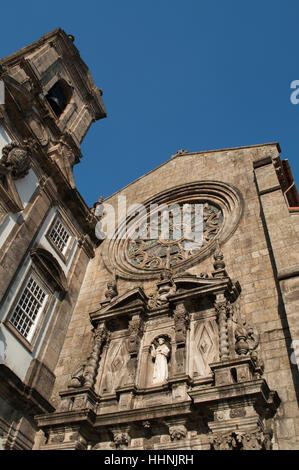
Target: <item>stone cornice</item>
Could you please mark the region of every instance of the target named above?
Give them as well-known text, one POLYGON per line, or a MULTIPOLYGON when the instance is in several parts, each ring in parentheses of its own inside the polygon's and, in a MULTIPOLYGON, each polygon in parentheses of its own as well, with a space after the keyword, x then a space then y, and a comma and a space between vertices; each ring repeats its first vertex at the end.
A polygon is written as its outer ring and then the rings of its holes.
POLYGON ((271 407, 273 404, 276 408, 280 401, 277 394, 273 395, 266 382, 264 379, 259 379, 255 380, 251 380, 246 382, 230 384, 205 388, 194 389, 188 392, 194 403, 198 405, 204 405, 216 403, 220 400, 239 400, 250 399, 261 402, 265 405, 271 407))
POLYGON ((10 402, 11 400, 15 408, 17 404, 22 409, 26 409, 30 415, 34 415, 38 413, 51 413, 54 411, 54 407, 38 393, 35 388, 25 384, 19 379, 13 371, 3 364, 0 364, 0 395, 10 402))
POLYGON ((40 415, 35 415, 35 420, 40 428, 46 428, 52 426, 57 426, 72 423, 84 422, 90 425, 94 425, 95 417, 96 417, 95 413, 91 410, 85 409, 86 410, 70 411, 72 412, 66 411, 58 412, 40 415))
POLYGON ((114 413, 101 414, 97 415, 91 410, 57 412, 45 415, 34 416, 39 427, 46 428, 46 427, 64 425, 72 423, 84 422, 95 428, 124 424, 139 421, 144 421, 146 412, 146 419, 162 419, 168 417, 177 416, 190 415, 192 411, 192 405, 190 401, 166 405, 165 404, 138 409, 121 411, 114 413))

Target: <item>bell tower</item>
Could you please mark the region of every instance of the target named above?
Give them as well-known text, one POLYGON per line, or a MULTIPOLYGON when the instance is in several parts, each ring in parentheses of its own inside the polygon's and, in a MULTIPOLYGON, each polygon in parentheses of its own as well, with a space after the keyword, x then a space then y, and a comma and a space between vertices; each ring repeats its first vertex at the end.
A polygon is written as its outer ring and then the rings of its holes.
POLYGON ((73 166, 79 162, 81 157, 80 145, 92 122, 105 117, 106 113, 102 98, 102 91, 95 86, 88 69, 82 60, 74 42, 74 36, 68 35, 61 29, 57 29, 45 35, 38 41, 20 50, 1 61, 1 78, 4 82, 7 92, 7 100, 11 102, 7 109, 7 118, 13 122, 13 127, 23 134, 25 129, 28 136, 37 139, 49 158, 56 163, 58 168, 71 187, 75 188, 73 176, 73 166))
POLYGON ((32 449, 38 430, 33 417, 37 414, 54 411, 50 399, 55 381, 55 369, 89 260, 94 256, 96 217, 76 188, 73 175, 73 168, 81 159, 81 143, 92 122, 105 117, 106 113, 102 98, 102 93, 96 86, 74 43, 74 37, 57 28, 35 42, 0 61, 0 81, 5 97, 0 104, 0 379, 2 386, 0 392, 0 449, 32 449))

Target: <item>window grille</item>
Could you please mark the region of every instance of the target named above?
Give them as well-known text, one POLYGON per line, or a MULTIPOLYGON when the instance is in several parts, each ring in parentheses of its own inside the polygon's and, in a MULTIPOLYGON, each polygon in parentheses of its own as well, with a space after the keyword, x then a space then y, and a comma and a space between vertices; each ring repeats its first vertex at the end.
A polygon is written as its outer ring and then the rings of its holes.
POLYGON ((64 254, 68 244, 70 237, 70 235, 62 223, 58 218, 49 234, 50 238, 53 242, 60 252, 64 254))
POLYGON ((32 337, 34 331, 39 317, 46 302, 47 294, 34 277, 30 276, 27 284, 9 321, 17 330, 21 335, 29 341, 32 337))

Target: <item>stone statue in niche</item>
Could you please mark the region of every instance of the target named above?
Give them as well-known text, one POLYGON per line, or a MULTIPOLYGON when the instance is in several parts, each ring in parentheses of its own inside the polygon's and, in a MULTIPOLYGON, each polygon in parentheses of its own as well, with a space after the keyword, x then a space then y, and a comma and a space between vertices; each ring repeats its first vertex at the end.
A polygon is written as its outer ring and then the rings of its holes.
POLYGON ((158 344, 156 347, 153 343, 151 346, 151 355, 155 360, 153 375, 152 383, 156 384, 166 382, 168 375, 168 358, 170 355, 170 349, 167 344, 164 337, 158 337, 158 344))

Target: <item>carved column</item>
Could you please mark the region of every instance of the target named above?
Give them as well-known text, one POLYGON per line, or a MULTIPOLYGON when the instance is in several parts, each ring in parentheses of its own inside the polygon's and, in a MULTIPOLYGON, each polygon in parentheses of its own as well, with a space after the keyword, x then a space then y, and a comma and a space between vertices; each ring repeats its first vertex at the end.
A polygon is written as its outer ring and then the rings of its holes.
POLYGON ((105 342, 109 341, 109 333, 104 323, 98 325, 96 329, 93 331, 94 339, 94 343, 92 351, 88 359, 86 364, 84 373, 85 385, 87 387, 93 388, 97 370, 99 365, 100 357, 101 350, 105 342))
POLYGON ((128 346, 128 351, 130 355, 130 358, 127 365, 129 377, 130 377, 130 382, 134 382, 136 374, 137 368, 137 360, 140 346, 140 342, 143 334, 143 321, 140 315, 133 315, 129 322, 128 329, 129 333, 128 346))
POLYGON ((183 302, 180 303, 175 306, 174 313, 173 313, 175 333, 176 349, 175 355, 176 359, 176 373, 185 373, 186 357, 186 342, 187 330, 189 326, 189 315, 187 311, 183 302))
POLYGON ((216 295, 215 309, 217 313, 218 317, 219 333, 219 348, 220 360, 223 361, 229 359, 229 351, 228 330, 227 319, 229 311, 229 305, 223 293, 216 295))

